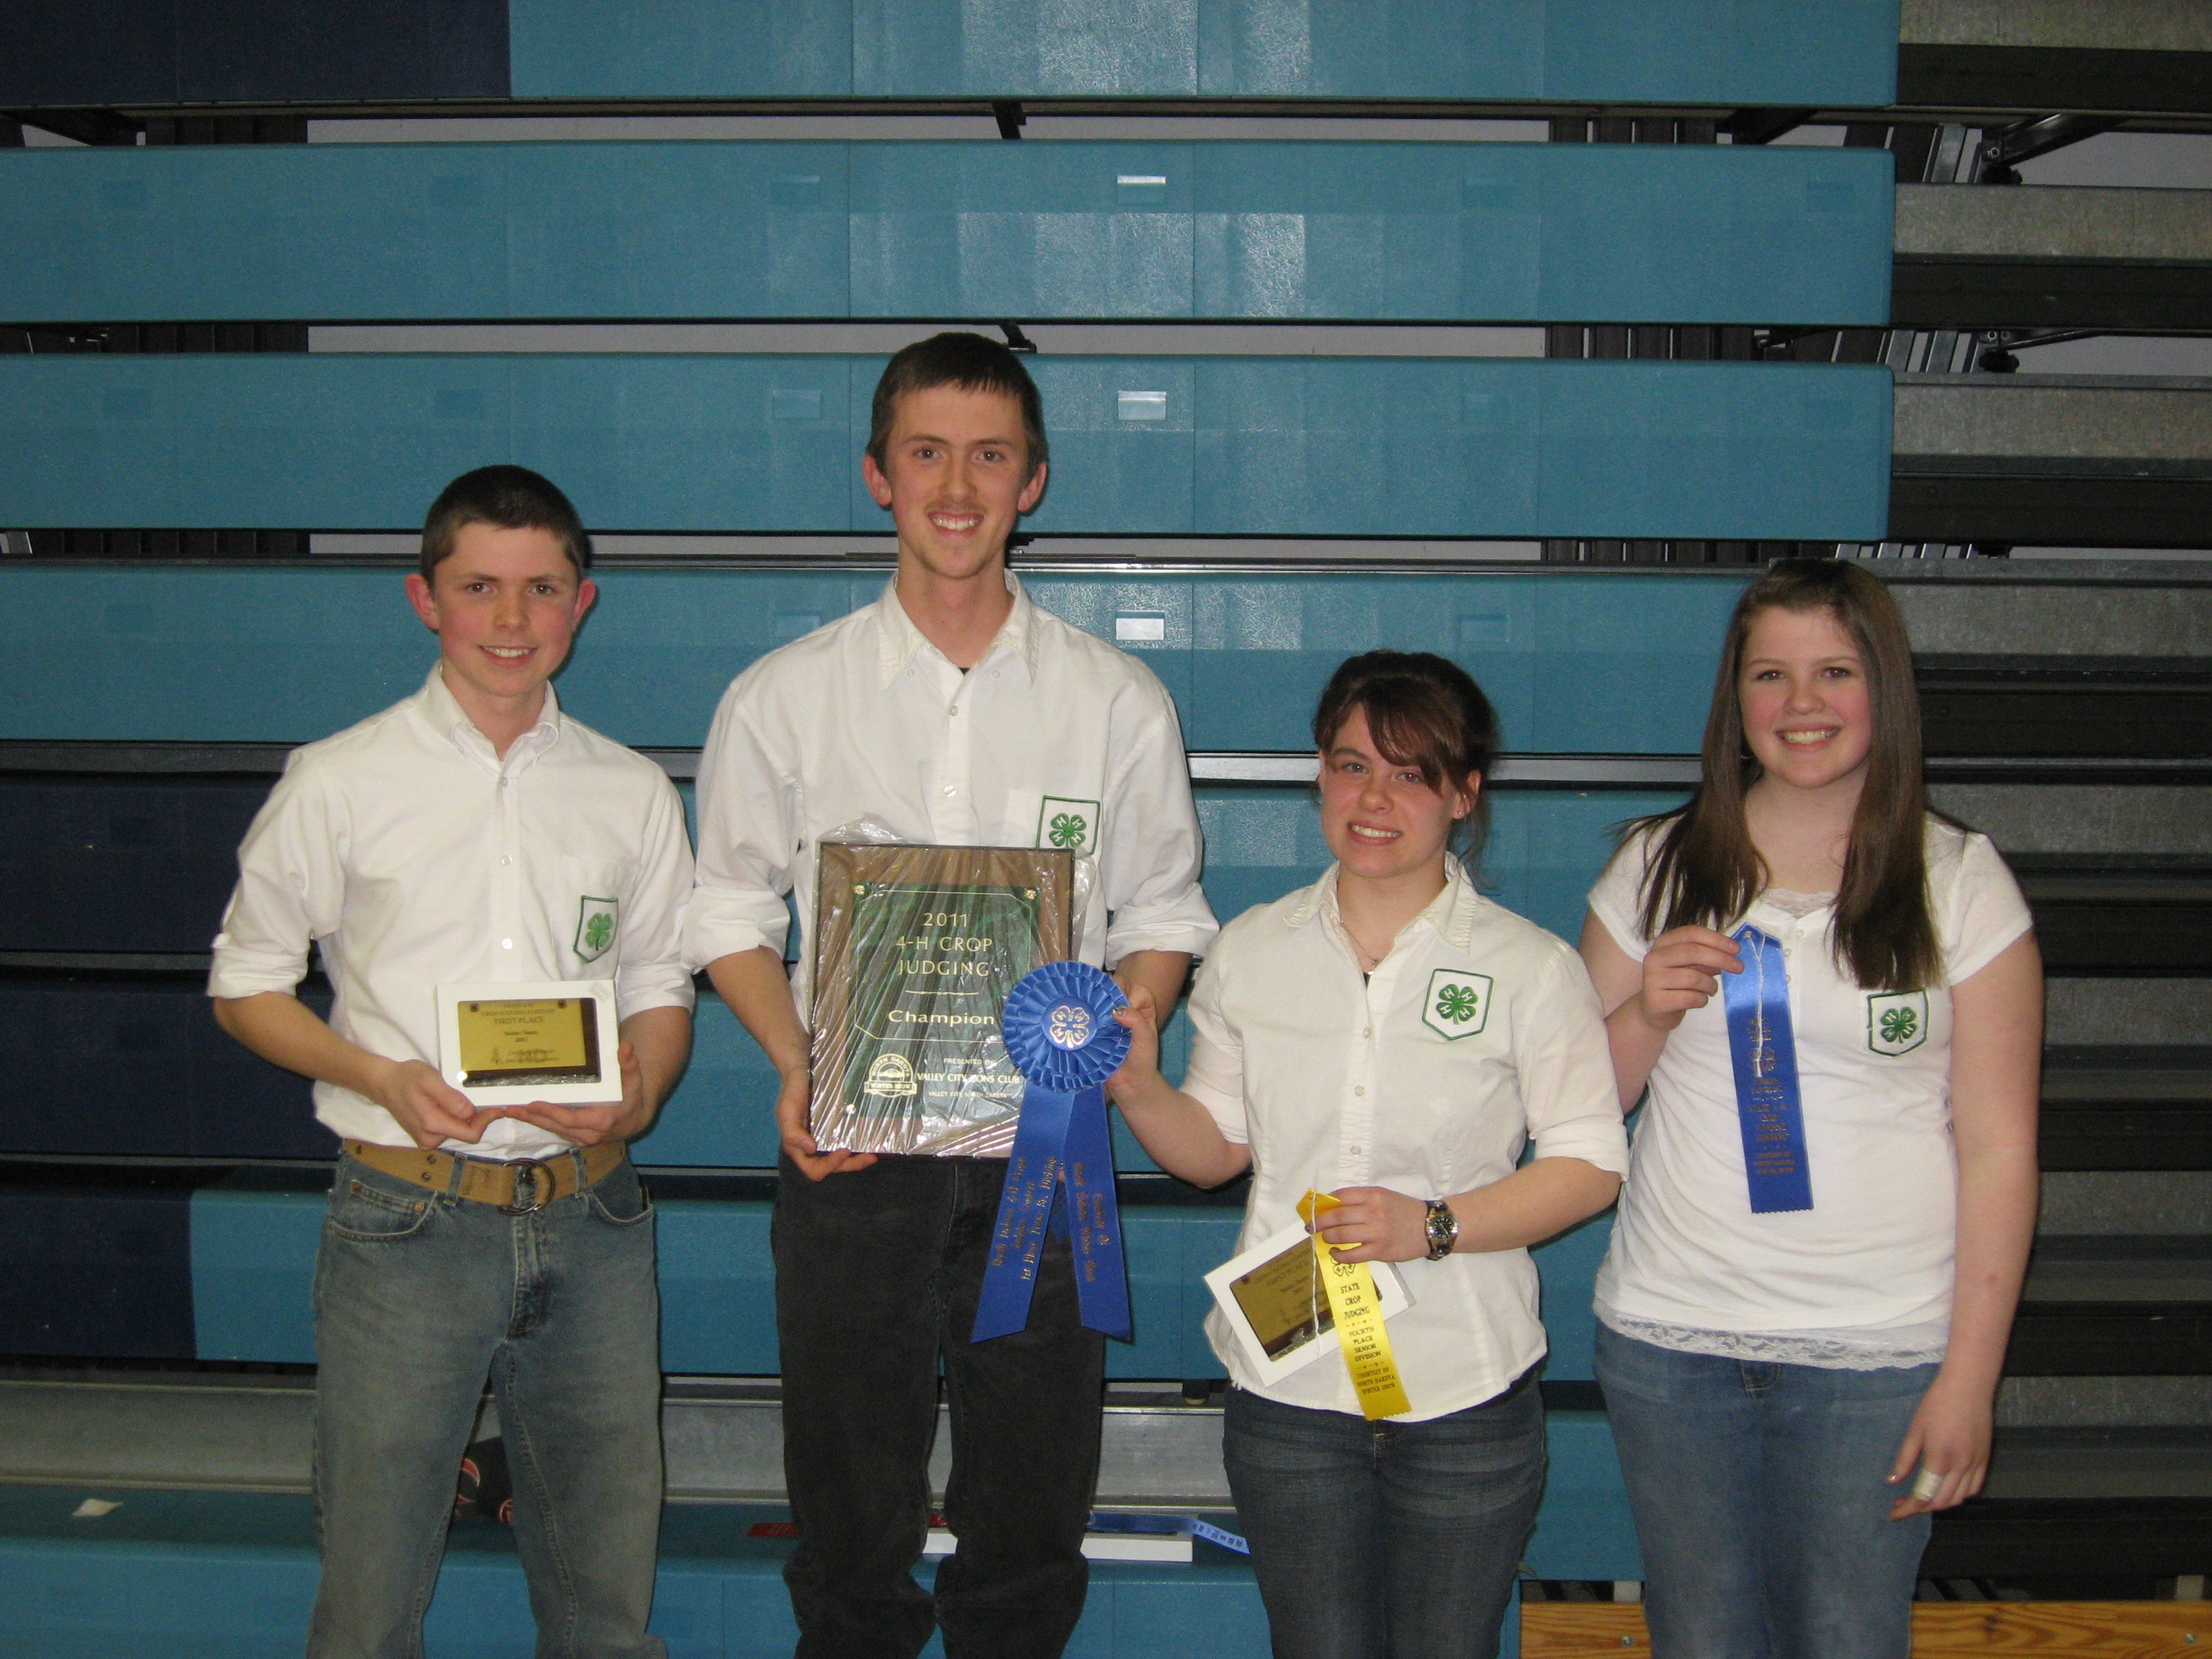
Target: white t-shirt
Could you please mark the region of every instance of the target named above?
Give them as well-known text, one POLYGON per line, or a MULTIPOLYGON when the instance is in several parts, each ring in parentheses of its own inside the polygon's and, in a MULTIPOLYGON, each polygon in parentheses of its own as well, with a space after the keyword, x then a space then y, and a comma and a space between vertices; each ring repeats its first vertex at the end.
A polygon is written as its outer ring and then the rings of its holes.
MULTIPOLYGON (((799 917, 813 917, 818 836, 867 817, 908 842, 959 846, 1068 847, 1094 863, 1095 879, 1076 929, 1078 958, 1099 966, 1145 949, 1203 954, 1217 928, 1199 884, 1202 846, 1176 711, 1164 689, 1143 663, 1036 607, 1010 575, 1013 609, 982 659, 965 674, 919 632, 890 585, 878 601, 766 656, 738 677, 721 699, 698 771, 698 885, 684 921, 684 954, 695 968, 751 947, 781 948, 789 921, 782 895, 795 890, 799 917)), ((808 1006, 805 952, 793 986, 802 1015, 808 1006)))
MULTIPOLYGON (((1692 1351, 1837 1366, 1917 1363, 1941 1356, 1952 1299, 1956 1169, 1950 1116, 1951 987, 1972 976, 2033 925, 2017 884, 1988 838, 1930 819, 1925 838, 1929 901, 1945 969, 1942 983, 1902 994, 1866 990, 1842 974, 1831 951, 1832 896, 1761 893, 1744 919, 1783 945, 1814 1208, 1756 1214, 1750 1209, 1723 996, 1688 1014, 1669 1036, 1653 1072, 1608 1255, 1596 1280, 1598 1316, 1624 1334, 1692 1351)), ((1650 943, 1638 927, 1649 834, 1625 845, 1589 895, 1589 908, 1626 955, 1640 962, 1650 943)))
MULTIPOLYGON (((1334 867, 1315 885, 1246 912, 1224 929, 1192 992, 1192 1059, 1182 1087, 1204 1106, 1230 1140, 1250 1145, 1255 1172, 1238 1250, 1298 1223, 1295 1206, 1306 1191, 1375 1185, 1425 1200, 1471 1191, 1510 1175, 1532 1134, 1537 1157, 1571 1156, 1618 1174, 1626 1168, 1626 1144, 1599 1004, 1583 963, 1564 942, 1478 894, 1453 859, 1443 892, 1399 934, 1384 960, 1365 978, 1337 913, 1334 867)), ((1546 1353, 1534 1267, 1525 1249, 1395 1263, 1413 1301, 1386 1328, 1412 1409, 1398 1420, 1426 1420, 1492 1399, 1546 1353)), ((1347 1365, 1331 1353, 1273 1384, 1254 1376, 1217 1308, 1206 1328, 1214 1349, 1239 1385, 1285 1404, 1360 1414, 1347 1365)))
MULTIPOLYGON (((501 757, 461 709, 434 666, 421 691, 346 731, 296 750, 239 850, 240 879, 215 942, 209 994, 226 999, 295 989, 314 941, 336 994, 329 1024, 338 1035, 375 1054, 439 1064, 434 991, 444 983, 613 979, 620 1018, 661 1006, 691 1008, 695 992, 678 954, 679 915, 690 890, 691 863, 680 799, 659 766, 561 714, 550 684, 539 720, 501 757)), ((317 1118, 340 1136, 399 1147, 414 1143, 385 1109, 356 1093, 319 1081, 313 1089, 317 1118)), ((570 1143, 525 1121, 501 1117, 487 1127, 482 1143, 447 1142, 448 1151, 507 1160, 549 1157, 570 1143)))

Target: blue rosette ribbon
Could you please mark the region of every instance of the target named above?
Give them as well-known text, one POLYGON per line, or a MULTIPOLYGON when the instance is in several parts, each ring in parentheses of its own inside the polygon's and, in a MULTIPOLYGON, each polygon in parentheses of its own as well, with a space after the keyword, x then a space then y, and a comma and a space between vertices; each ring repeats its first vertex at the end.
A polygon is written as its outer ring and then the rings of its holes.
POLYGON ((1001 1031, 1008 1054, 1027 1083, 980 1296, 972 1340, 980 1342, 1020 1331, 1027 1326, 1036 1274, 1057 1197, 1066 1193, 1081 1324, 1110 1336, 1130 1340, 1132 1327, 1103 1085, 1128 1052, 1129 1033, 1113 1016, 1127 998, 1109 975, 1085 963, 1059 961, 1037 967, 1013 986, 1001 1013, 1001 1031))

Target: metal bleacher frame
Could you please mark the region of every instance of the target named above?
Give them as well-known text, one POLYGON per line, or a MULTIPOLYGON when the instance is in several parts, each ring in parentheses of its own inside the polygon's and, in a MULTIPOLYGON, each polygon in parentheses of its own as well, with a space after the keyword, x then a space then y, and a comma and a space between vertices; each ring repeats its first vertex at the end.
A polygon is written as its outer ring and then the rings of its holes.
MULTIPOLYGON (((706 310, 536 310, 478 291, 462 310, 318 303, 313 283, 163 310, 171 276, 142 244, 102 246, 114 276, 37 288, 21 251, 46 230, 0 171, 0 513, 9 612, 0 667, 1 800, 40 787, 220 781, 248 793, 281 765, 299 710, 264 705, 229 731, 167 709, 96 642, 159 631, 169 581, 261 583, 352 570, 395 585, 418 483, 310 499, 246 463, 200 485, 177 451, 97 446, 40 399, 89 387, 101 444, 150 407, 237 422, 206 455, 253 442, 254 400, 294 377, 342 379, 363 360, 309 350, 317 329, 747 322, 860 362, 831 325, 920 316, 1039 338, 1046 378, 1121 359, 1227 368, 1220 349, 1318 356, 1317 386, 1389 363, 1344 364, 1345 336, 1444 341, 1387 349, 1482 356, 1484 330, 1541 330, 1541 356, 1679 386, 1707 364, 1828 386, 1889 371, 1887 474, 1845 512, 1604 519, 1575 511, 1412 525, 1142 518, 1144 474, 1118 495, 1063 489, 1016 564, 1043 586, 1102 593, 1082 622, 1135 649, 1198 650, 1158 591, 1227 584, 1586 595, 1587 626, 1666 596, 1711 613, 1767 558, 1796 551, 1880 559, 1917 630, 1938 797, 1978 812, 2072 789, 2203 805, 2212 787, 2208 565, 2010 569, 1982 557, 2027 544, 2193 550, 2212 543, 2212 380, 2094 382, 2033 374, 2035 346, 2094 332, 2212 332, 2212 192, 2021 186, 2022 162, 2107 131, 2212 132, 2212 20, 2177 0, 1848 0, 1792 14, 1764 58, 1710 32, 1729 7, 1690 0, 1662 27, 1594 0, 1376 1, 1176 0, 1153 40, 1097 28, 1071 45, 1041 29, 923 52, 958 9, 911 0, 694 0, 618 13, 578 0, 432 0, 378 34, 337 5, 188 9, 130 0, 0 21, 0 148, 29 128, 127 156, 88 158, 126 206, 147 180, 281 173, 316 121, 734 117, 805 119, 814 148, 859 153, 887 120, 989 121, 1000 148, 1066 120, 1133 151, 1251 149, 1241 131, 1328 139, 1376 122, 1544 121, 1552 144, 1746 149, 1815 125, 1891 157, 1898 191, 1887 306, 1637 310, 1634 276, 1543 289, 1479 313, 1347 307, 1131 310, 935 302, 913 313, 722 299, 706 310), (1875 31, 1898 54, 1808 51, 1875 31), (66 652, 46 619, 98 612, 66 652), (1593 294, 1593 314, 1555 313, 1546 292, 1593 294), (145 481, 166 466, 183 491, 165 511, 145 481), (1279 50, 1290 9, 1311 21, 1297 51, 1279 50), (1498 562, 1499 539, 1534 544, 1535 562, 1498 562), (742 15, 769 49, 734 53, 742 15), (1147 121, 1195 136, 1133 140, 1147 121)), ((185 1352, 93 1353, 0 1339, 0 1600, 46 1611, 27 1651, 71 1654, 65 1523, 21 1520, 43 1492, 175 1494, 172 1538, 222 1526, 193 1504, 304 1491, 312 1374, 287 1311, 319 1164, 311 1156, 86 1154, 0 1142, 0 1202, 97 1185, 188 1217, 185 1352), (228 1301, 191 1280, 191 1249, 265 1275, 228 1301)), ((2212 860, 2161 853, 2111 857, 2072 845, 2020 861, 2058 978, 2146 1015, 2164 1036, 2131 1054, 2092 1042, 2053 1047, 2045 1160, 2061 1177, 2212 1170, 2212 1049, 2186 1026, 2212 965, 2212 860)), ((1942 1519, 1926 1571, 1948 1583, 2154 1577, 2185 1590, 2212 1567, 2212 1429, 2008 1432, 2002 1456, 2034 1478, 1942 1519)), ((1638 1644, 1637 1560, 1577 1317, 1602 1229, 1548 1249, 1554 1473, 1509 1650, 1595 1653, 1638 1644)), ((2008 1374, 2199 1382, 2212 1369, 2212 1274, 2171 1236, 2128 1252, 2081 1228, 2039 1256, 2008 1374)), ((880 532, 854 507, 822 517, 601 520, 609 587, 656 580, 761 592, 787 578, 865 586, 885 568, 880 532)), ((1183 1365, 1114 1382, 1101 1498, 1139 1506, 1224 1508, 1211 1357, 1186 1335, 1183 1365)), ((1575 801, 1579 836, 1692 783, 1697 676, 1675 666, 1665 693, 1692 702, 1687 737, 1520 744, 1493 777, 1509 828, 1575 801)), ((773 1377, 708 1362, 671 1377, 666 1413, 672 1498, 759 1505, 780 1495, 773 1377)), ((1218 1558, 1183 1587, 1104 1577, 1124 1653, 1257 1653, 1249 1585, 1218 1558)), ((1190 767, 1212 826, 1246 813, 1280 840, 1312 769, 1279 708, 1267 738, 1193 742, 1190 767)), ((95 950, 0 935, 0 1006, 76 984, 186 991, 206 959, 195 950, 95 950)), ((641 1146, 672 1222, 747 1248, 768 1188, 758 1164, 655 1159, 641 1146)), ((692 1569, 736 1547, 693 1540, 663 1570, 674 1651, 771 1652, 780 1590, 693 1617, 692 1569)), ((1211 1239, 1242 1199, 1182 1190, 1121 1144, 1125 1200, 1165 1239, 1211 1239)), ((1511 596, 1436 637, 1470 661, 1542 660, 1511 596)), ((276 1627, 299 1609, 297 1516, 274 1523, 289 1577, 260 1592, 276 1627)), ((2118 1613, 2114 1642, 2169 1630, 2212 1628, 2181 1607, 2118 1613)), ((663 724, 631 737, 683 781, 697 738, 663 724)), ((757 1353, 708 1327, 730 1302, 702 1303, 686 1352, 757 1353)), ((428 408, 454 420, 499 404, 489 379, 428 408)), ((1151 167, 1117 169, 1115 204, 1152 204, 1151 167)), ((440 1599, 445 1639, 499 1640, 465 1620, 457 1589, 440 1599)), ((458 1549, 447 1583, 488 1584, 497 1564, 458 1549)), ((291 250, 343 251, 344 212, 291 250)), ((453 472, 430 420, 423 477, 453 472)), ((2002 1604, 2008 1630, 2039 1631, 2031 1602, 2002 1604)), ((1698 420, 1654 404, 1659 435, 1698 420)), ((1955 1651, 1935 1619, 1915 1650, 1955 1651)), ((148 1293, 148 1329, 179 1328, 148 1293)))

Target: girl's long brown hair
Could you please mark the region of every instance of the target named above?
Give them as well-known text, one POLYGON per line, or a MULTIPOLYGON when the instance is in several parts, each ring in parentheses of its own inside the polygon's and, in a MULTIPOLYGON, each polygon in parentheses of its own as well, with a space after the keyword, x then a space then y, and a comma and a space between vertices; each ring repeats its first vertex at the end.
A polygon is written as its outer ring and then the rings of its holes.
POLYGON ((1741 595, 1729 623, 1703 744, 1701 786, 1684 807, 1627 825, 1627 836, 1647 831, 1654 840, 1639 918, 1647 937, 1686 924, 1727 930, 1741 918, 1768 878, 1745 824, 1745 793, 1763 773, 1744 740, 1739 686, 1747 635, 1757 615, 1768 609, 1827 612, 1852 637, 1869 681, 1873 738, 1864 787, 1857 803, 1835 908, 1832 941, 1838 965, 1864 988, 1893 991, 1923 989, 1941 977, 1941 953, 1928 902, 1924 843, 1928 807, 1923 776, 1919 712, 1906 629, 1894 600, 1878 580, 1851 563, 1832 560, 1778 560, 1741 595))

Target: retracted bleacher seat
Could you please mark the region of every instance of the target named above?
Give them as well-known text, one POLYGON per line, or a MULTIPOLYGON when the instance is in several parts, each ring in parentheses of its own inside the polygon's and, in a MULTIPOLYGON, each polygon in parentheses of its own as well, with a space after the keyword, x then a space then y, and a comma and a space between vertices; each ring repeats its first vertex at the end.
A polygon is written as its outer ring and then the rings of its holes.
POLYGON ((707 143, 703 142, 443 144, 433 168, 408 144, 179 148, 142 156, 96 149, 0 152, 0 238, 19 252, 0 271, 0 317, 21 321, 398 319, 982 317, 1535 322, 1555 319, 1834 325, 1885 321, 1890 290, 1891 166, 1877 150, 1484 143, 707 143))
MULTIPOLYGON (((1835 541, 1879 537, 1887 525, 1891 377, 1874 367, 1482 360, 1056 357, 1036 364, 1055 448, 1056 472, 1028 527, 1038 533, 1253 536, 1542 537, 1565 533, 1835 541)), ((821 357, 307 356, 0 357, 0 491, 17 523, 389 529, 404 527, 450 477, 497 458, 562 478, 589 522, 606 531, 880 532, 884 520, 854 465, 880 360, 821 357)))
POLYGON ((1784 0, 1681 0, 1664 7, 1624 9, 1598 0, 1165 0, 1134 15, 1106 4, 1048 6, 1034 0, 976 11, 945 0, 775 0, 736 7, 719 0, 678 0, 611 18, 584 0, 509 0, 514 94, 520 98, 1171 97, 1881 105, 1893 96, 1898 21, 1896 0, 1849 0, 1816 8, 1784 0))

